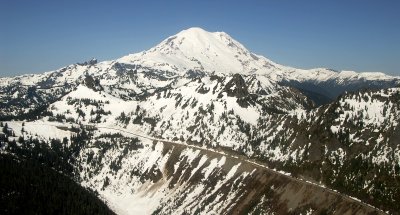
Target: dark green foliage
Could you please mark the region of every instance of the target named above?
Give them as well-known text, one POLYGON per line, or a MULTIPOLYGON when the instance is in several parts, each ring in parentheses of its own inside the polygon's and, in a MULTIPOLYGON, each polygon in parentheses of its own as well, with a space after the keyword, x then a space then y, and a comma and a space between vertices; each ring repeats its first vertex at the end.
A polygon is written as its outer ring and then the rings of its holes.
POLYGON ((237 117, 237 124, 239 128, 239 130, 243 133, 248 136, 250 136, 250 124, 249 124, 244 121, 238 116, 237 117))
MULTIPOLYGON (((308 178, 321 182, 331 188, 347 195, 355 197, 364 202, 395 214, 400 210, 399 202, 400 198, 400 165, 396 163, 395 150, 398 146, 400 135, 400 126, 393 127, 389 115, 398 121, 399 99, 395 100, 396 93, 389 97, 382 97, 379 92, 370 95, 366 93, 347 94, 338 99, 341 103, 335 102, 318 110, 304 113, 301 117, 284 116, 283 121, 277 116, 259 120, 256 132, 269 131, 267 135, 255 135, 250 138, 249 143, 258 159, 267 163, 269 167, 283 170, 292 174, 292 176, 308 178), (348 98, 362 101, 368 98, 370 102, 379 100, 385 104, 381 111, 386 113, 387 118, 379 125, 370 124, 364 119, 368 117, 367 108, 357 109, 346 102, 348 98), (271 161, 268 154, 257 148, 261 143, 266 143, 269 150, 279 149, 284 155, 305 149, 294 158, 289 158, 284 162, 271 161), (382 163, 377 163, 371 158, 377 156, 386 146, 389 152, 382 163), (280 124, 285 129, 278 133, 273 129, 280 124), (343 153, 336 154, 338 147, 342 149, 343 153), (338 130, 334 132, 330 127, 337 126, 338 130), (285 133, 286 130, 292 130, 294 133, 285 133), (264 141, 273 134, 273 139, 264 141)), ((247 147, 241 147, 238 151, 245 151, 247 147)), ((368 116, 372 119, 377 116, 368 116)))
POLYGON ((9 155, 0 155, 0 164, 1 168, 0 181, 0 214, 92 214, 114 214, 102 201, 98 199, 94 193, 85 189, 66 176, 57 172, 51 168, 45 166, 34 160, 26 159, 18 159, 9 155))
POLYGON ((84 119, 86 115, 82 110, 78 108, 76 111, 78 113, 78 117, 82 117, 84 119))
POLYGON ((99 138, 111 138, 111 140, 114 140, 114 138, 123 138, 124 136, 120 133, 101 133, 99 136, 99 138))
POLYGON ((7 151, 20 157, 32 159, 49 167, 53 168, 58 171, 61 171, 65 174, 72 177, 73 175, 73 167, 68 161, 70 157, 70 152, 63 149, 61 141, 57 139, 52 139, 49 148, 49 143, 30 138, 26 140, 23 138, 19 138, 18 142, 23 143, 19 148, 16 144, 15 141, 8 144, 7 151))
POLYGON ((24 143, 24 139, 21 135, 18 139, 19 144, 20 143, 24 143))
POLYGON ((65 119, 65 116, 60 114, 55 115, 57 116, 50 116, 48 120, 51 121, 55 121, 62 122, 63 119, 65 119))
POLYGON ((400 176, 393 176, 390 172, 390 167, 383 165, 378 165, 374 164, 370 161, 361 158, 361 156, 350 159, 344 161, 343 166, 335 167, 327 160, 326 170, 324 171, 323 180, 326 184, 342 193, 346 193, 351 196, 354 196, 369 204, 374 204, 378 205, 382 208, 389 209, 393 211, 400 211, 400 206, 397 201, 400 199, 400 176), (366 181, 372 181, 372 187, 364 187, 366 181), (332 171, 334 168, 339 173, 335 176, 332 171))
POLYGON ((153 127, 157 126, 156 125, 158 120, 154 118, 149 117, 145 117, 144 119, 143 117, 143 121, 149 124, 153 127))
POLYGON ((66 151, 67 156, 71 162, 73 162, 75 157, 78 156, 81 150, 91 137, 91 133, 86 131, 85 129, 81 128, 81 129, 77 135, 71 136, 71 146, 69 147, 67 153, 66 151))
POLYGON ((1 127, 3 127, 2 132, 3 130, 3 133, 7 134, 7 131, 8 125, 6 122, 4 126, 1 127))
POLYGON ((144 124, 142 123, 143 117, 143 116, 144 115, 141 114, 137 115, 137 117, 131 122, 134 124, 144 124))
POLYGON ((103 184, 102 190, 103 190, 110 184, 109 180, 110 181, 107 175, 106 177, 103 184))
POLYGON ((123 124, 127 125, 130 121, 132 119, 123 112, 119 115, 121 116, 116 117, 116 121, 117 120, 123 124))
POLYGON ((25 113, 26 112, 18 112, 18 114, 14 115, 0 115, 0 120, 4 121, 17 120, 22 121, 20 120, 25 120, 30 121, 35 120, 41 117, 50 116, 52 116, 52 112, 48 111, 48 104, 43 104, 45 105, 40 105, 34 109, 29 109, 29 111, 25 113))
POLYGON ((86 98, 79 99, 75 98, 68 97, 67 100, 67 104, 69 105, 80 106, 84 105, 85 106, 90 106, 88 105, 94 106, 98 108, 104 106, 104 102, 101 100, 94 100, 86 98))
MULTIPOLYGON (((62 140, 53 139, 48 142, 40 141, 32 138, 25 139, 21 137, 18 141, 21 145, 19 147, 15 141, 8 142, 6 150, 15 157, 12 162, 5 159, 6 164, 1 163, 0 186, 0 195, 4 193, 9 195, 4 196, 0 196, 0 214, 113 214, 96 196, 94 193, 88 191, 76 184, 73 180, 76 174, 76 157, 89 139, 91 134, 83 126, 80 128, 76 128, 77 134, 71 137, 71 145, 67 137, 62 140), (17 160, 22 160, 18 164, 17 160), (17 181, 13 179, 19 177, 17 181)), ((0 157, 0 163, 5 160, 0 157)))

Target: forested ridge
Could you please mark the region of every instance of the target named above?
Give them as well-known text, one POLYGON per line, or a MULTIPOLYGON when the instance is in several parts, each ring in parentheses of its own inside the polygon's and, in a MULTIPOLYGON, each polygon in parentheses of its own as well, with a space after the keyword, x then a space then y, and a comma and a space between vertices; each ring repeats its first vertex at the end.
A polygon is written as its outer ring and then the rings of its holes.
POLYGON ((101 200, 96 197, 95 193, 84 188, 65 175, 54 170, 31 159, 24 159, 18 158, 12 155, 4 154, 0 154, 0 161, 0 214, 114 214, 101 200))

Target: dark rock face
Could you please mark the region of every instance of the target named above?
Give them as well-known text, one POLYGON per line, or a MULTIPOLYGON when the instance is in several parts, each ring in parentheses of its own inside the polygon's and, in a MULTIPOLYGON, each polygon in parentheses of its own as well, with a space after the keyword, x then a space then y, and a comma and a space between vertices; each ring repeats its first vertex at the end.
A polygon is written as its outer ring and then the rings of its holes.
POLYGON ((103 88, 100 84, 100 80, 97 79, 92 77, 92 76, 87 75, 84 79, 84 82, 87 87, 94 90, 94 91, 98 91, 103 90, 103 88))
POLYGON ((225 92, 226 90, 228 96, 232 97, 241 98, 246 96, 249 95, 248 89, 244 79, 243 78, 240 74, 235 74, 230 81, 226 84, 225 88, 225 92))
POLYGON ((77 63, 78 65, 83 66, 90 66, 94 65, 98 63, 97 59, 94 58, 88 61, 86 61, 82 63, 77 63))
POLYGON ((207 75, 203 72, 199 70, 188 70, 185 75, 184 77, 186 77, 190 79, 201 78, 207 75))

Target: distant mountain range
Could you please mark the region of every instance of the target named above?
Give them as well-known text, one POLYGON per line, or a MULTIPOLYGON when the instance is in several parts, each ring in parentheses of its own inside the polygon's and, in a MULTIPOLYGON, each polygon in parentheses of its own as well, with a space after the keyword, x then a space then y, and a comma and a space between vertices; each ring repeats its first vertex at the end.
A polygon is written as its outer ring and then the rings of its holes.
POLYGON ((284 66, 251 52, 224 32, 208 32, 199 28, 190 28, 166 39, 151 49, 110 61, 98 62, 94 59, 87 62, 74 64, 48 73, 0 78, 0 119, 6 129, 0 133, 1 151, 17 157, 38 160, 51 167, 71 166, 68 175, 81 185, 96 191, 99 197, 117 214, 285 214, 309 214, 320 213, 333 214, 398 213, 400 194, 400 78, 380 73, 358 73, 350 71, 336 71, 322 68, 306 70, 284 66), (54 153, 63 159, 51 158, 54 153))

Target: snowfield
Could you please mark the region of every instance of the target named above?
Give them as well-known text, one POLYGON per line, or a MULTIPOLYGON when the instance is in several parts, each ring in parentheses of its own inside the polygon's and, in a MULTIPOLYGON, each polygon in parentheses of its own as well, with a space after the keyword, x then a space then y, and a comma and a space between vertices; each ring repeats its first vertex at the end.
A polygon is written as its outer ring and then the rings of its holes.
POLYGON ((393 212, 400 210, 396 199, 400 192, 390 184, 397 183, 400 172, 400 123, 400 102, 399 78, 379 73, 358 73, 351 71, 337 71, 321 68, 306 70, 283 66, 251 52, 224 32, 208 32, 199 28, 190 28, 166 39, 151 49, 110 61, 98 62, 94 59, 42 74, 0 78, 0 116, 15 133, 1 143, 2 151, 10 146, 35 147, 27 143, 32 139, 44 140, 51 152, 53 138, 69 142, 63 149, 70 147, 72 156, 65 160, 73 162, 78 182, 95 191, 118 214, 231 214, 235 213, 264 214, 286 213, 305 214, 332 212, 339 214, 382 213, 381 209, 393 212), (364 202, 381 208, 374 208, 364 202))

